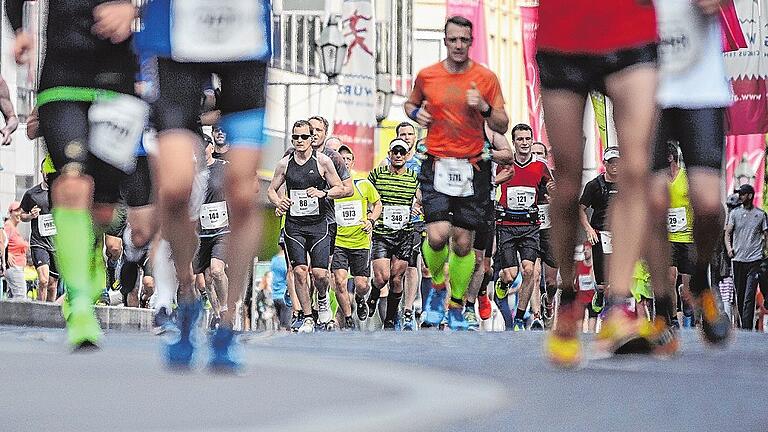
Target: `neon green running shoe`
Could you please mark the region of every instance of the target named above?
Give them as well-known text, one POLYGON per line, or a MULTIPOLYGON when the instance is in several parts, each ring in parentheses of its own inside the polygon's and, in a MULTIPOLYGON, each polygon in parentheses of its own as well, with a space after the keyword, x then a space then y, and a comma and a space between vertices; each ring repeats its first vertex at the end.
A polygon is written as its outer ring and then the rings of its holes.
POLYGON ((86 311, 71 311, 67 324, 67 331, 69 343, 75 350, 92 349, 97 348, 102 335, 100 324, 92 310, 86 311))
POLYGON ((495 288, 496 299, 500 300, 506 298, 508 293, 509 285, 508 283, 503 282, 501 278, 500 278, 496 281, 495 288))

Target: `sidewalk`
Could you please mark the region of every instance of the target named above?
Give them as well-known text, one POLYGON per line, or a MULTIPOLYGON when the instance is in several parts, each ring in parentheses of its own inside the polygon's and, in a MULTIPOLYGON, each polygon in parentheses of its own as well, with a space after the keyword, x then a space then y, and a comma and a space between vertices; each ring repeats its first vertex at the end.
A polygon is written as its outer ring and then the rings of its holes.
MULTIPOLYGON (((61 306, 50 303, 44 303, 36 301, 23 301, 1 300, 0 305, 0 325, 10 325, 32 327, 63 328, 65 323, 61 313, 61 306)), ((132 330, 149 331, 152 327, 152 311, 148 309, 121 307, 95 306, 96 312, 103 329, 108 330, 132 330)))

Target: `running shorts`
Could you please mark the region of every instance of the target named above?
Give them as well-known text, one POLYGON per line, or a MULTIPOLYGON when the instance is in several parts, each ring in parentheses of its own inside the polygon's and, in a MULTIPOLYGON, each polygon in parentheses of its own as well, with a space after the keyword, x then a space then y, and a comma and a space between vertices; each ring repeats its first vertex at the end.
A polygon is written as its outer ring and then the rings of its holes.
POLYGON ((225 259, 225 253, 229 236, 228 233, 211 237, 201 237, 193 261, 193 269, 195 274, 201 274, 210 267, 211 260, 214 258, 224 261, 225 259))
POLYGON ((324 219, 317 223, 309 225, 301 225, 290 220, 286 220, 284 230, 286 252, 291 266, 308 265, 312 268, 319 268, 328 269, 329 265, 330 249, 331 242, 329 232, 328 222, 324 219), (307 259, 308 254, 310 262, 307 259))
POLYGON ((497 240, 497 259, 499 262, 499 269, 503 269, 519 266, 519 260, 534 262, 539 255, 539 228, 536 224, 531 226, 497 226, 496 230, 497 240), (518 252, 520 256, 518 260, 518 252))
POLYGON ((34 246, 33 245, 30 249, 33 265, 37 268, 45 265, 49 265, 49 273, 51 276, 58 277, 59 276, 55 258, 55 252, 47 249, 34 246))
POLYGON ((372 240, 371 259, 374 261, 380 259, 388 259, 397 258, 406 261, 410 261, 413 249, 412 243, 414 238, 412 230, 403 230, 389 234, 374 234, 372 240))
POLYGON ((334 253, 331 268, 332 271, 343 269, 344 270, 349 270, 352 276, 370 277, 370 251, 367 249, 350 249, 342 247, 337 247, 334 253))

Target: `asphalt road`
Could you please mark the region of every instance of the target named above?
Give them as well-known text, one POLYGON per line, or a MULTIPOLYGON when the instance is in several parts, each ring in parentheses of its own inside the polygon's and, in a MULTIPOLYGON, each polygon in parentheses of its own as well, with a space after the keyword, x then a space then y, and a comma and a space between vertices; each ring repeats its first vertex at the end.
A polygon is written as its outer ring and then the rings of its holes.
POLYGON ((142 333, 109 333, 100 352, 88 354, 69 354, 63 330, 0 327, 0 431, 399 431, 725 431, 768 431, 768 335, 739 333, 726 351, 706 348, 695 331, 683 332, 683 352, 677 359, 663 360, 640 356, 599 358, 591 352, 591 338, 585 336, 588 358, 579 370, 563 371, 550 367, 541 355, 542 333, 458 333, 426 331, 414 333, 332 333, 305 335, 263 333, 247 334, 242 352, 247 365, 243 376, 214 376, 204 370, 206 351, 202 349, 196 370, 182 375, 162 369, 160 338, 142 333))

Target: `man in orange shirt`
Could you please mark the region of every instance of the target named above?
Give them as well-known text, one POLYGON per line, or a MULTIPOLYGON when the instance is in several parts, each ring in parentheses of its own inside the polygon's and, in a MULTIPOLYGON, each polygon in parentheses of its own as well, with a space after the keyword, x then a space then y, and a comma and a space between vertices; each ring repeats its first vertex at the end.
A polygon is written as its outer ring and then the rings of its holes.
POLYGON ((5 275, 11 294, 15 300, 26 300, 26 283, 24 277, 24 267, 26 263, 26 254, 29 244, 21 235, 18 231, 17 227, 21 220, 22 211, 20 202, 14 200, 9 206, 8 210, 9 216, 4 225, 4 228, 8 241, 7 269, 5 275))
POLYGON ((406 114, 428 130, 426 142, 427 154, 419 177, 427 231, 427 241, 422 246, 425 261, 432 275, 433 286, 429 293, 424 314, 425 326, 438 325, 445 313, 446 292, 444 265, 448 261, 451 284, 451 301, 448 313, 448 325, 455 330, 468 329, 462 314, 465 294, 473 272, 475 257, 472 249, 474 232, 485 220, 482 210, 490 199, 491 177, 491 156, 484 146, 483 129, 485 121, 496 132, 503 134, 507 131, 508 123, 499 81, 494 73, 469 58, 468 52, 472 42, 472 22, 462 17, 456 16, 448 19, 444 29, 448 58, 420 71, 416 79, 414 88, 405 106, 406 114), (451 239, 451 251, 447 246, 451 239))

